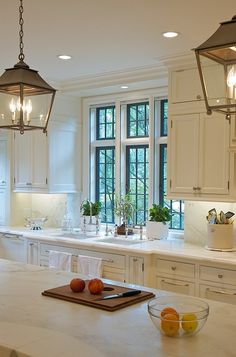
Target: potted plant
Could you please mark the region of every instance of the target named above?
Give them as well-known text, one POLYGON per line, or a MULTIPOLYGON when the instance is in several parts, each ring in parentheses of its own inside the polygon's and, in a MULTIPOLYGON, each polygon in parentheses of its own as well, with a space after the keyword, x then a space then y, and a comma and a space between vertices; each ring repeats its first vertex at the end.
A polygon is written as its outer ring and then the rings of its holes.
POLYGON ((154 205, 149 209, 149 219, 146 223, 146 234, 149 240, 150 239, 165 239, 168 237, 169 227, 169 223, 171 219, 171 216, 170 209, 156 204, 152 204, 154 205))
POLYGON ((134 209, 134 205, 131 200, 130 194, 128 192, 126 195, 122 196, 122 195, 118 196, 118 195, 115 196, 114 209, 115 215, 120 218, 120 224, 117 228, 117 232, 120 236, 121 235, 133 234, 133 230, 130 228, 128 228, 128 223, 132 220, 133 220, 134 209))
POLYGON ((96 226, 98 225, 99 219, 99 215, 101 211, 101 206, 102 206, 101 202, 98 201, 94 202, 88 200, 84 200, 81 205, 80 207, 80 211, 83 217, 83 227, 85 231, 92 231, 96 230, 96 226))

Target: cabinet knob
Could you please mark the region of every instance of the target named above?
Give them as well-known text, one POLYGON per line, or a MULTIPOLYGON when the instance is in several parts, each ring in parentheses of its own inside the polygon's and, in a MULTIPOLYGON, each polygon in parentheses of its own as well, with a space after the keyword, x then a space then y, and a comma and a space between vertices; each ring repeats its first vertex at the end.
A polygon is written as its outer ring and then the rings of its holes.
POLYGON ((172 266, 171 269, 173 271, 175 271, 176 270, 176 266, 172 266))
POLYGON ((1 182, 2 184, 6 184, 6 181, 2 180, 1 182))
POLYGON ((223 278, 223 275, 222 274, 218 274, 218 278, 223 278))
POLYGON ((133 262, 137 262, 137 258, 133 258, 133 262))
POLYGON ((29 182, 26 183, 27 186, 31 186, 33 184, 29 182))
POLYGON ((197 187, 193 187, 193 191, 196 191, 197 189, 197 187))
POLYGON ((197 95, 196 98, 197 100, 201 100, 202 96, 201 98, 201 95, 197 95))

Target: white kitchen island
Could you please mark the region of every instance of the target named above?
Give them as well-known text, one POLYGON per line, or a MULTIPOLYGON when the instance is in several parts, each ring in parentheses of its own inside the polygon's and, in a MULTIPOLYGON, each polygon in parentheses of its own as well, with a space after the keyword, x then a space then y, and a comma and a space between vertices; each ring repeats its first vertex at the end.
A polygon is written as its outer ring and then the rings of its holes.
MULTIPOLYGON (((236 355, 236 342, 235 338, 236 322, 236 310, 234 305, 209 301, 210 309, 208 320, 198 335, 180 339, 161 336, 150 320, 147 310, 147 301, 136 304, 114 312, 109 312, 48 297, 42 296, 41 292, 47 289, 67 284, 75 274, 55 271, 40 267, 0 259, 0 345, 8 346, 34 357, 47 357, 110 356, 115 357, 122 356, 168 357, 181 356, 202 357, 208 356, 221 357, 232 357, 236 355)), ((157 290, 149 289, 157 295, 166 293, 157 290)))

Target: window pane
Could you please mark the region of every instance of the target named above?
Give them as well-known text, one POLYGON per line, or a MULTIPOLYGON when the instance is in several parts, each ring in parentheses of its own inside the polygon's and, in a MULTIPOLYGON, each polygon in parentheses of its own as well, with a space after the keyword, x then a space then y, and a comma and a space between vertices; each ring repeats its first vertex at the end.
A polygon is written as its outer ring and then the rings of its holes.
POLYGON ((168 100, 162 100, 161 103, 161 136, 167 136, 168 134, 168 100))
POLYGON ((173 229, 183 230, 184 228, 184 223, 183 219, 184 211, 184 201, 180 200, 168 200, 166 199, 167 189, 167 145, 165 144, 161 144, 160 147, 160 204, 167 207, 171 209, 172 218, 170 224, 170 228, 173 229))
POLYGON ((114 211, 113 213, 114 201, 115 177, 115 147, 97 147, 96 150, 96 200, 102 202, 101 219, 102 222, 107 222, 114 223, 114 211))
POLYGON ((131 199, 134 204, 135 208, 134 217, 134 224, 140 224, 145 222, 147 217, 148 201, 148 172, 149 168, 148 155, 148 150, 149 150, 147 145, 142 145, 138 146, 127 146, 126 150, 127 170, 127 175, 126 179, 127 185, 127 190, 130 194, 131 199))
POLYGON ((145 137, 149 135, 149 104, 147 103, 136 103, 138 104, 133 104, 127 105, 127 136, 130 137, 145 137))
POLYGON ((97 140, 102 139, 114 139, 115 137, 115 106, 111 106, 109 107, 105 107, 97 108, 96 111, 96 125, 97 129, 96 138, 97 140))

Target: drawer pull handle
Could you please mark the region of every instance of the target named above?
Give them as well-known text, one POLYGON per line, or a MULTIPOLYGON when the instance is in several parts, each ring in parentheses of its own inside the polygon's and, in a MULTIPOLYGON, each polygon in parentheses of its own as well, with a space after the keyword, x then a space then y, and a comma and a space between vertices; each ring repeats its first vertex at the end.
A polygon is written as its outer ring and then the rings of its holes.
POLYGON ((176 270, 176 266, 172 266, 171 269, 173 271, 175 271, 176 270))
MULTIPOLYGON (((110 259, 102 259, 102 262, 114 263, 114 260, 110 259)), ((72 255, 72 256, 77 258, 78 256, 79 255, 73 254, 72 255)), ((45 250, 46 254, 47 253, 51 252, 49 250, 45 250)))
POLYGON ((29 243, 30 246, 34 246, 34 243, 30 242, 32 243, 29 243))
POLYGON ((223 278, 223 275, 222 274, 218 274, 218 278, 221 278, 219 279, 223 278))
POLYGON ((137 258, 133 258, 133 262, 137 262, 139 260, 137 258))
POLYGON ((196 98, 197 100, 201 100, 201 95, 197 95, 196 98))
POLYGON ((160 281, 163 283, 169 285, 171 285, 183 287, 189 287, 189 284, 181 284, 170 282, 163 280, 160 281))
POLYGON ((209 288, 207 288, 206 291, 210 293, 220 294, 224 295, 235 296, 236 294, 236 292, 229 292, 228 290, 228 292, 220 290, 213 290, 209 288))

